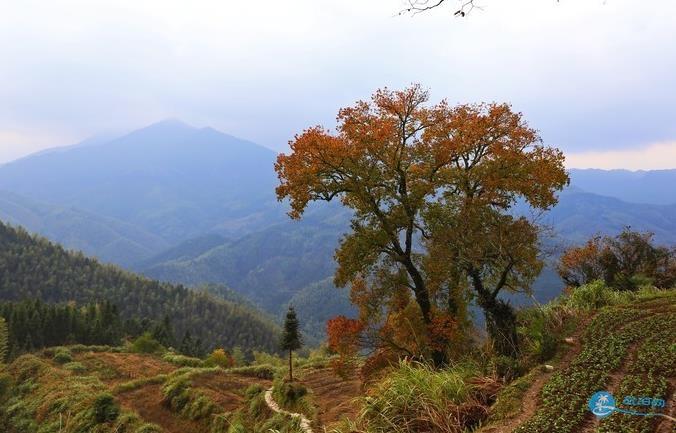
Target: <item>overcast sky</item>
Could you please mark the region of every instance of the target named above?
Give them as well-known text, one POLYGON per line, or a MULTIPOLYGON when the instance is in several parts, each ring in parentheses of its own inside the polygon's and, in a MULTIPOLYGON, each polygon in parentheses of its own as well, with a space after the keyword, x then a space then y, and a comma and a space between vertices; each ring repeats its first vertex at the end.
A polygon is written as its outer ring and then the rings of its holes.
POLYGON ((676 168, 676 2, 672 0, 560 0, 477 0, 484 7, 461 19, 451 17, 457 3, 417 16, 398 16, 404 0, 272 0, 242 1, 44 0, 0 0, 0 163, 48 147, 71 144, 96 134, 125 132, 171 116, 198 126, 210 126, 278 150, 285 150, 289 139, 303 128, 319 123, 332 127, 338 108, 367 97, 378 87, 400 88, 417 81, 430 89, 434 101, 445 97, 451 102, 509 101, 541 134, 547 143, 565 150, 570 167, 676 168))

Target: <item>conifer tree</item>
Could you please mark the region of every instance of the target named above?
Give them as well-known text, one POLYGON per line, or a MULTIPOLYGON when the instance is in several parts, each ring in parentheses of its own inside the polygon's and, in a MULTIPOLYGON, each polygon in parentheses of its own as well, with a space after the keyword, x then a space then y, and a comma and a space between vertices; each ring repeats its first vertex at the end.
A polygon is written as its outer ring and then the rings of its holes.
POLYGON ((292 363, 292 352, 301 348, 303 344, 301 335, 299 329, 299 323, 293 306, 289 306, 286 316, 286 319, 284 325, 284 330, 282 338, 281 347, 284 350, 288 350, 289 356, 289 380, 293 382, 292 363))
POLYGON ((0 366, 4 363, 7 357, 8 351, 8 342, 9 336, 7 324, 4 318, 0 317, 0 366))

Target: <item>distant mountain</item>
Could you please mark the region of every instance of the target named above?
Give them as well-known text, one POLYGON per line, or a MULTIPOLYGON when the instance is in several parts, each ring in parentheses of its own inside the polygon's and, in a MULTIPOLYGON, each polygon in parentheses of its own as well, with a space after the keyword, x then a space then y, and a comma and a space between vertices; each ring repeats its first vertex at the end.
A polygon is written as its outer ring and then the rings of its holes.
POLYGON ((263 315, 250 307, 215 297, 205 292, 196 292, 183 287, 159 282, 125 272, 113 266, 101 264, 80 254, 69 252, 43 238, 29 235, 26 231, 0 224, 0 300, 38 299, 52 303, 74 302, 79 305, 107 300, 116 305, 124 318, 144 318, 160 320, 165 316, 169 316, 180 338, 186 330, 200 338, 210 347, 222 347, 231 348, 238 344, 244 348, 274 351, 278 349, 279 328, 263 315))
POLYGON ((274 196, 276 177, 272 166, 277 155, 274 151, 222 133, 210 128, 195 128, 174 120, 155 124, 108 142, 76 146, 34 155, 0 166, 0 189, 19 194, 33 200, 78 208, 95 214, 117 219, 144 229, 172 244, 213 231, 224 234, 237 235, 267 226, 283 213, 274 196))
POLYGON ((105 262, 129 266, 149 257, 157 254, 170 246, 164 239, 139 227, 108 217, 101 216, 94 213, 67 206, 60 206, 43 203, 0 190, 0 220, 24 227, 31 232, 40 234, 63 245, 69 249, 82 251, 105 262))
POLYGON ((627 202, 650 204, 676 204, 676 169, 642 171, 586 169, 570 169, 571 186, 575 187, 594 194, 618 198, 627 202))
POLYGON ((629 226, 634 230, 654 232, 656 243, 668 244, 672 245, 676 244, 676 204, 670 205, 658 205, 629 203, 616 198, 571 190, 560 194, 559 204, 545 215, 542 222, 553 227, 558 235, 565 241, 569 243, 580 243, 596 234, 618 234, 624 227, 629 226))

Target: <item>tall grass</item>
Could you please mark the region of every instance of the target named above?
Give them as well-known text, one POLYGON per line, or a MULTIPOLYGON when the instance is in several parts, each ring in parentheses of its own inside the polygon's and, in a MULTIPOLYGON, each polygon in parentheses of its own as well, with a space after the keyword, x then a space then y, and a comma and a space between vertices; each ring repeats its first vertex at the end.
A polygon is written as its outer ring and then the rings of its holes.
POLYGON ((425 364, 400 362, 395 369, 371 390, 368 397, 363 399, 363 406, 356 422, 362 430, 371 433, 412 433, 425 432, 458 433, 481 420, 486 415, 486 409, 478 397, 478 386, 471 383, 471 379, 482 375, 478 366, 471 364, 461 364, 447 370, 435 370, 425 364))

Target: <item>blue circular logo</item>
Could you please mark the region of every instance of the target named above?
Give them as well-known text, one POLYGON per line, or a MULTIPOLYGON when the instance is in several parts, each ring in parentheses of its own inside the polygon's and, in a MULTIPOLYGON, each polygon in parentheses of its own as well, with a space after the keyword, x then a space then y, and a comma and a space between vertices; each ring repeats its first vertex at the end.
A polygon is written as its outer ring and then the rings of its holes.
POLYGON ((615 400, 611 393, 607 391, 598 391, 592 395, 588 402, 588 406, 591 412, 597 417, 602 418, 610 415, 616 410, 615 404, 615 400))

